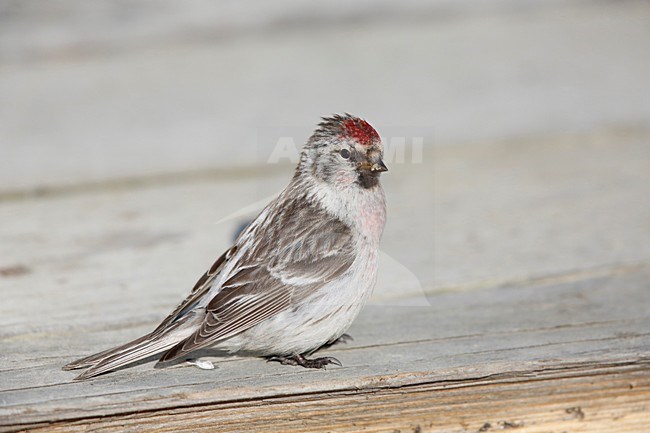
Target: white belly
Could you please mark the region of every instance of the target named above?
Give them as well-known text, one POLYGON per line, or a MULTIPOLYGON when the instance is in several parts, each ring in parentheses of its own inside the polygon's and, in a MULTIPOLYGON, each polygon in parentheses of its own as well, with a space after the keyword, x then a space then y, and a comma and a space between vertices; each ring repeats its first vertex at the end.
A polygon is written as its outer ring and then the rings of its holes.
POLYGON ((336 281, 328 284, 302 302, 227 340, 219 343, 216 347, 232 352, 252 353, 258 355, 290 355, 307 353, 337 339, 348 329, 363 307, 373 290, 376 278, 377 262, 377 250, 364 257, 359 257, 345 275, 336 281))

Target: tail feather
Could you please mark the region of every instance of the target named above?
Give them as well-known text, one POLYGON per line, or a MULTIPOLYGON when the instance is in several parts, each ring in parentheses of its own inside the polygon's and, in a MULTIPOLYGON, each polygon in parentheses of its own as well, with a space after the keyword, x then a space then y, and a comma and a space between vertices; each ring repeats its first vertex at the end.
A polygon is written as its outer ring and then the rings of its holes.
POLYGON ((147 334, 137 339, 117 347, 111 348, 95 354, 76 360, 62 367, 62 369, 67 371, 90 367, 98 363, 112 354, 121 352, 133 347, 147 340, 152 338, 152 334, 147 334))
POLYGON ((143 359, 166 350, 177 344, 182 338, 177 335, 166 335, 156 336, 152 339, 150 335, 145 336, 119 347, 115 349, 95 355, 99 358, 92 360, 93 364, 85 371, 75 378, 75 380, 82 380, 90 378, 120 367, 143 359))
POLYGON ((152 355, 168 350, 192 335, 197 322, 201 320, 202 316, 194 314, 189 314, 161 329, 157 329, 150 333, 125 344, 72 362, 63 367, 64 370, 72 370, 82 368, 88 368, 74 379, 81 380, 90 378, 131 363, 144 359, 152 355))

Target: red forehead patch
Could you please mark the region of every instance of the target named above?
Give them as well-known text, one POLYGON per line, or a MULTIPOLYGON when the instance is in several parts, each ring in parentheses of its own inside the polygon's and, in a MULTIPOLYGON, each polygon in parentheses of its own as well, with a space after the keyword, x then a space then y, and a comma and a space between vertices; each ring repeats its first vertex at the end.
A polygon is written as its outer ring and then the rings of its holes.
POLYGON ((365 121, 361 119, 356 118, 354 119, 348 119, 343 122, 343 125, 348 136, 354 139, 364 146, 371 146, 374 141, 379 141, 380 137, 373 127, 365 121))

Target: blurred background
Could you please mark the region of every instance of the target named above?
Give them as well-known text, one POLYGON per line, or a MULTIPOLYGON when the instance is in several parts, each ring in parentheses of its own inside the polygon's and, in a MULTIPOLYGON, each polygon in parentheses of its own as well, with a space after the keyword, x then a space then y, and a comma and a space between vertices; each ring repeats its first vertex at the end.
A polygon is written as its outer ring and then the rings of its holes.
POLYGON ((136 315, 147 301, 147 290, 159 289, 159 314, 172 306, 228 243, 237 226, 251 217, 284 186, 293 172, 291 157, 271 158, 275 150, 301 147, 322 116, 344 111, 360 115, 374 125, 387 143, 389 172, 383 177, 389 205, 389 221, 383 241, 384 259, 375 302, 422 301, 440 291, 481 287, 631 265, 650 259, 650 3, 646 1, 368 1, 170 1, 1 1, 0 13, 0 284, 17 295, 69 289, 77 294, 65 306, 90 305, 105 313, 113 298, 128 292, 136 315))

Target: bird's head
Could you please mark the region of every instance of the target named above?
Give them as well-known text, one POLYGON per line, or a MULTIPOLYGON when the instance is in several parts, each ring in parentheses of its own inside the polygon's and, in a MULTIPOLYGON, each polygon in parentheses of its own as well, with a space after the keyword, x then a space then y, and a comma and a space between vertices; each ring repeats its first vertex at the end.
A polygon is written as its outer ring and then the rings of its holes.
POLYGON ((379 174, 388 170, 383 161, 383 147, 380 136, 372 126, 363 119, 347 114, 324 118, 305 146, 302 153, 299 171, 310 173, 318 179, 342 188, 357 185, 363 188, 372 188, 379 184, 379 174))

